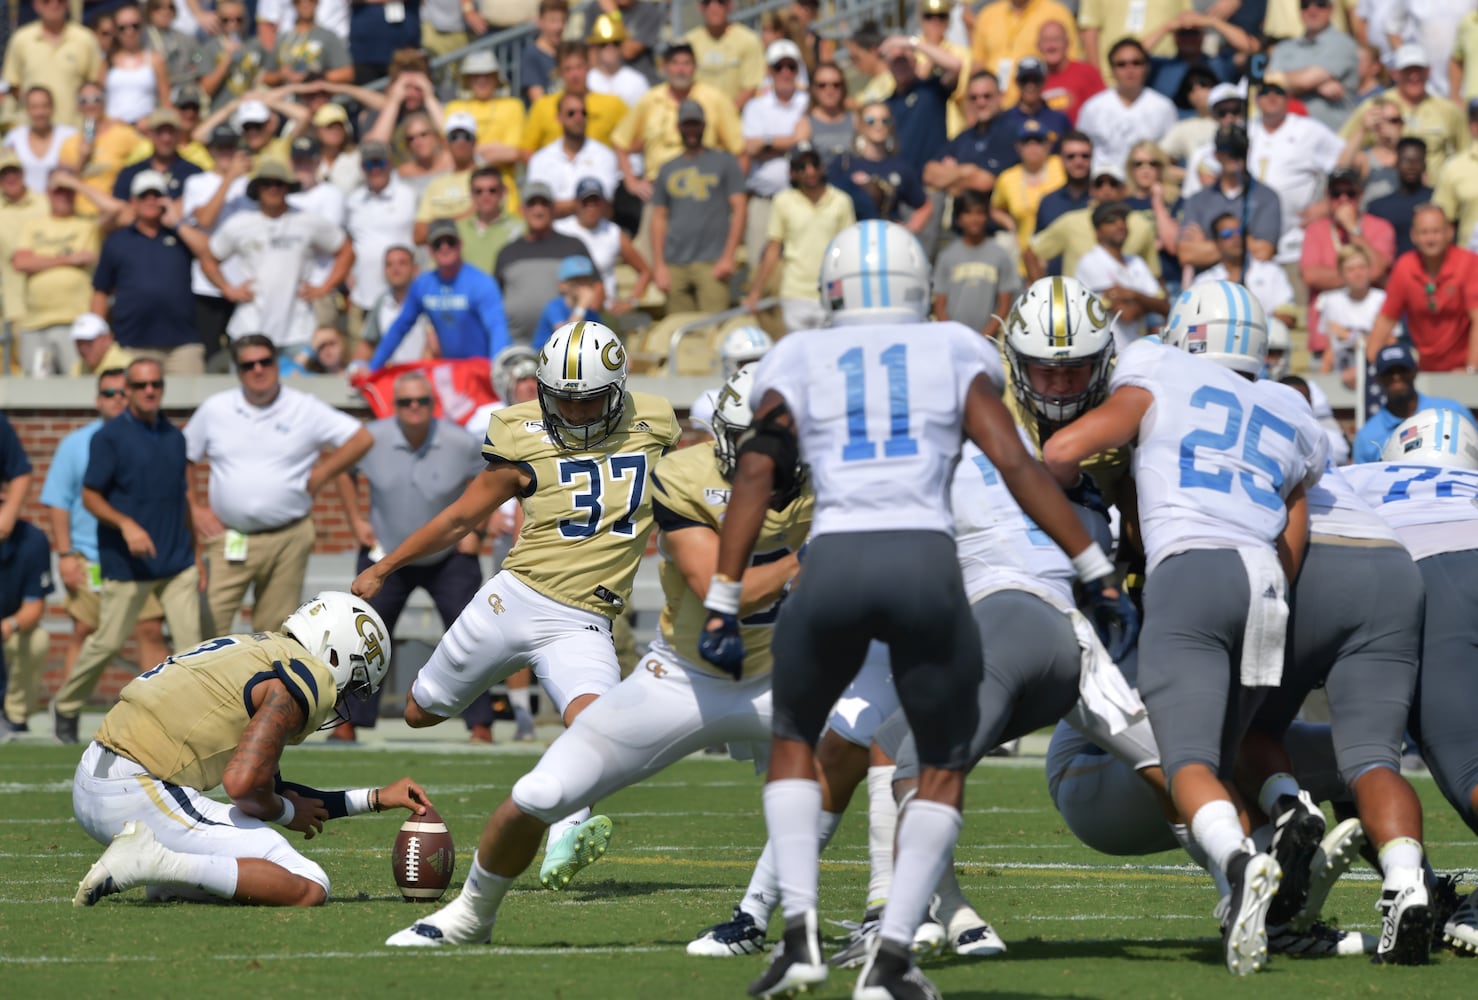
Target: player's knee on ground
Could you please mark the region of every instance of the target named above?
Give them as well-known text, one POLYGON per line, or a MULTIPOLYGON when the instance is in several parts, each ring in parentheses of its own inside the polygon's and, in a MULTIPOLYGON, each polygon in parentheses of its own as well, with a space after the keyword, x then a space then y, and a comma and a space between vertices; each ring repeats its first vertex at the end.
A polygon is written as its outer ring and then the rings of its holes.
POLYGON ((550 825, 569 814, 574 807, 567 802, 563 784, 555 775, 536 769, 521 778, 514 784, 510 796, 513 802, 521 811, 550 825))

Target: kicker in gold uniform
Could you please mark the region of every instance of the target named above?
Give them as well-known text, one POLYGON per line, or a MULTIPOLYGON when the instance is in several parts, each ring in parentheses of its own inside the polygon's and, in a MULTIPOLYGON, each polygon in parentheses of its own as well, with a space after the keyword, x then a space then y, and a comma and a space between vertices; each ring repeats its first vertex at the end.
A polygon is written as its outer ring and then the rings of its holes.
POLYGON ((219 637, 174 656, 130 682, 104 720, 74 773, 75 818, 90 836, 109 847, 81 882, 73 903, 89 907, 105 897, 137 886, 148 886, 151 898, 224 898, 265 905, 319 905, 328 898, 329 881, 322 868, 299 853, 269 823, 314 837, 326 820, 395 806, 423 814, 430 801, 408 777, 385 788, 326 792, 282 781, 278 768, 282 750, 337 719, 342 698, 371 694, 385 676, 391 652, 389 631, 371 605, 346 593, 324 592, 287 617, 281 632, 219 637), (223 784, 231 802, 221 803, 203 794, 223 784))
POLYGON ((701 603, 717 561, 719 527, 727 508, 739 437, 752 421, 749 398, 753 367, 748 365, 724 384, 714 416, 715 446, 694 446, 661 459, 652 474, 652 502, 659 529, 665 603, 658 640, 636 670, 577 717, 495 812, 479 844, 476 861, 461 894, 446 907, 389 937, 388 945, 417 947, 488 942, 503 895, 535 856, 542 828, 579 806, 638 783, 689 754, 714 743, 761 743, 769 739, 771 715, 769 638, 785 589, 798 570, 797 552, 810 530, 812 499, 809 493, 777 497, 766 516, 751 568, 742 576, 742 626, 747 653, 739 681, 709 666, 697 654, 697 638, 707 614, 701 603))

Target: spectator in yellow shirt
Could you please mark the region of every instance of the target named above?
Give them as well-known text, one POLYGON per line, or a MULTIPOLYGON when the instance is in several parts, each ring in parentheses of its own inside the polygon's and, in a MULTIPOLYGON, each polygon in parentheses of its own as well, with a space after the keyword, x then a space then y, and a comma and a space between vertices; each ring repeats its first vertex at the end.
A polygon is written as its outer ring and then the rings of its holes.
POLYGON ((444 108, 445 122, 450 123, 453 115, 468 114, 476 124, 477 157, 484 164, 499 167, 507 197, 504 208, 515 213, 519 207, 518 193, 513 171, 523 156, 521 147, 525 125, 525 110, 522 101, 511 97, 502 98, 495 96, 502 69, 492 51, 485 49, 468 54, 460 68, 463 87, 470 96, 449 101, 444 108))
POLYGON ((1052 153, 1052 135, 1037 119, 1028 119, 1021 124, 1016 144, 1020 162, 1000 173, 991 195, 992 215, 997 224, 1015 234, 1020 249, 1024 254, 1034 233, 1038 207, 1045 194, 1065 186, 1067 179, 1061 160, 1052 153))
POLYGON ((15 94, 24 93, 34 86, 45 86, 53 96, 57 112, 56 119, 59 124, 76 125, 80 122, 77 100, 83 84, 89 81, 100 81, 107 69, 96 36, 82 25, 68 23, 68 0, 33 0, 38 20, 19 28, 9 40, 0 74, 15 94))
POLYGON ((1060 23, 1068 36, 1070 60, 1082 59, 1082 51, 1074 17, 1068 9, 1056 0, 1000 0, 982 7, 975 19, 971 51, 974 68, 994 72, 998 79, 1010 79, 1014 73, 1015 63, 1025 56, 1037 56, 1037 37, 1042 26, 1049 22, 1060 23))
MULTIPOLYGON (((89 82, 83 85, 77 97, 77 106, 82 119, 81 130, 64 141, 60 153, 60 165, 76 172, 87 186, 105 194, 111 194, 118 174, 129 162, 137 146, 143 142, 143 136, 129 124, 108 118, 105 113, 105 92, 101 83, 89 82)), ((81 210, 82 215, 95 214, 89 205, 81 210)))
POLYGON ((766 69, 763 44, 755 33, 747 27, 731 23, 732 0, 699 0, 703 24, 690 30, 684 37, 693 50, 697 66, 696 76, 697 80, 725 94, 740 108, 755 94, 765 77, 766 69))
POLYGON ((521 143, 524 162, 535 152, 562 137, 558 116, 558 103, 562 92, 584 97, 587 117, 587 137, 610 146, 613 133, 629 111, 619 96, 589 92, 586 79, 590 64, 587 46, 578 40, 560 43, 558 51, 558 64, 563 86, 561 93, 549 93, 533 102, 530 108, 521 143))

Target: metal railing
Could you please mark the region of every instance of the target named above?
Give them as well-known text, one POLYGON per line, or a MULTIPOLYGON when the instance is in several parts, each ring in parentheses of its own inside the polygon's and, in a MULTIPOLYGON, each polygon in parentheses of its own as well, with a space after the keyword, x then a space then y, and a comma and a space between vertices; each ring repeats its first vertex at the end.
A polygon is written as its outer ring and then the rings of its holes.
MULTIPOLYGON (((517 95, 521 89, 520 66, 523 49, 537 32, 535 24, 526 23, 486 34, 460 49, 431 60, 433 74, 445 72, 473 51, 491 50, 497 59, 511 93, 517 95)), ((813 27, 818 35, 835 38, 845 37, 850 27, 870 19, 875 20, 884 28, 901 28, 906 21, 908 5, 897 0, 824 0, 830 12, 816 21, 813 27)), ((762 0, 733 12, 732 20, 758 32, 764 14, 790 6, 791 0, 762 0)), ((691 5, 673 2, 665 38, 679 37, 689 28, 683 15, 691 5)), ((369 89, 380 90, 388 85, 388 78, 382 78, 367 85, 369 89)))
POLYGON ((669 375, 676 375, 678 368, 678 358, 681 344, 688 336, 700 332, 715 329, 736 318, 779 306, 779 300, 776 296, 760 299, 754 311, 741 306, 703 317, 682 325, 671 331, 670 335, 665 373, 669 375))

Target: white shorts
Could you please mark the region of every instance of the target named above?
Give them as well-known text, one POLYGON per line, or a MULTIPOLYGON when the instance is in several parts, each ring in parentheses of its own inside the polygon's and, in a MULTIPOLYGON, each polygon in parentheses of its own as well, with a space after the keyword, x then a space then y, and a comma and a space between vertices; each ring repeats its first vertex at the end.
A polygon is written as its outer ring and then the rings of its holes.
POLYGON ((231 805, 213 800, 195 789, 174 785, 151 776, 142 766, 94 742, 86 748, 74 774, 73 797, 74 815, 86 834, 106 846, 128 821, 144 821, 164 847, 183 853, 220 857, 263 859, 322 886, 327 894, 331 885, 324 869, 295 850, 277 829, 231 805))
POLYGON ((459 714, 483 692, 529 666, 562 715, 570 701, 585 694, 602 694, 618 683, 621 676, 608 620, 598 614, 573 608, 543 596, 505 570, 486 582, 450 627, 411 685, 416 704, 428 713, 449 718, 459 714))
POLYGON ((827 728, 849 742, 865 748, 869 747, 876 732, 883 722, 900 707, 892 677, 887 646, 874 640, 870 645, 862 668, 836 703, 827 721, 827 728))
POLYGON ((770 737, 772 713, 769 675, 737 682, 691 669, 680 657, 658 646, 641 659, 633 672, 582 712, 545 752, 533 771, 515 783, 511 796, 520 809, 549 823, 657 773, 683 757, 715 744, 767 741, 770 737))

